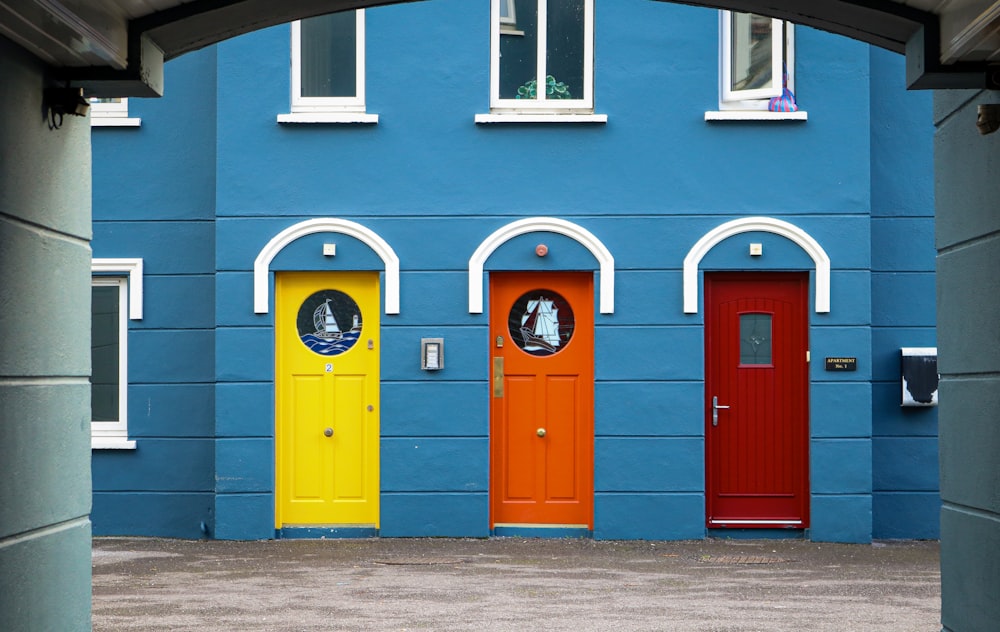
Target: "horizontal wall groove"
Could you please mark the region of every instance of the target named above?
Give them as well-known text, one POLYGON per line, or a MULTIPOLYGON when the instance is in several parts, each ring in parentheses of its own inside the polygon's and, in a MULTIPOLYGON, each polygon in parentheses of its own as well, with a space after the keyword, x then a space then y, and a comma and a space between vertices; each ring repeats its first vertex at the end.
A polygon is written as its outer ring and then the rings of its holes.
POLYGON ((968 515, 974 517, 988 520, 1000 523, 1000 514, 979 508, 950 501, 942 500, 942 511, 947 510, 968 515))
POLYGON ((1000 238, 1000 230, 996 230, 988 233, 955 243, 951 245, 938 248, 938 259, 954 254, 958 254, 968 249, 986 245, 1000 238))
POLYGON ((0 539, 0 549, 10 546, 15 546, 33 540, 56 535, 62 532, 77 528, 84 527, 89 529, 90 525, 90 520, 89 515, 83 515, 66 520, 27 531, 10 535, 0 539))
POLYGON ((2 212, 0 212, 0 220, 3 220, 35 234, 38 236, 67 242, 74 245, 90 249, 90 237, 77 235, 58 230, 48 226, 34 222, 2 212))
POLYGON ((89 375, 75 376, 7 376, 0 375, 0 386, 54 386, 77 385, 90 385, 90 379, 89 375))

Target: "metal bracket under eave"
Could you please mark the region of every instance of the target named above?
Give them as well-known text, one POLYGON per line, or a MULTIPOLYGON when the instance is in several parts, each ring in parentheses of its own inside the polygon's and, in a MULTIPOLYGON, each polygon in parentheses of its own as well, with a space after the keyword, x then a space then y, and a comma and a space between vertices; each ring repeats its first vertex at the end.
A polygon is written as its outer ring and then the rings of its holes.
POLYGON ((122 70, 117 70, 110 67, 67 67, 58 69, 56 76, 60 79, 70 82, 71 86, 83 88, 86 97, 116 98, 139 97, 162 97, 164 90, 164 55, 162 50, 145 35, 134 38, 130 35, 129 44, 128 66, 122 70))
POLYGON ((948 89, 981 89, 1000 90, 1000 64, 993 64, 986 62, 959 62, 948 64, 941 63, 940 29, 936 24, 925 24, 907 41, 905 49, 906 61, 906 85, 909 90, 948 89))

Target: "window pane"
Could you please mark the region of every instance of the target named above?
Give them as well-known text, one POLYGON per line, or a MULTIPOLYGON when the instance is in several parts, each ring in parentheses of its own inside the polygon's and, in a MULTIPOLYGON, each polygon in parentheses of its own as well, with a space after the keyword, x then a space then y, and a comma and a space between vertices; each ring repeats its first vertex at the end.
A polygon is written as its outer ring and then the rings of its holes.
POLYGON ((301 20, 301 97, 356 97, 357 78, 356 73, 357 67, 356 14, 350 11, 301 20))
POLYGON ((537 63, 538 32, 537 27, 537 0, 515 0, 516 27, 523 35, 500 32, 499 93, 501 99, 537 99, 537 94, 534 85, 537 63))
POLYGON ((580 99, 584 97, 584 27, 585 11, 584 0, 547 0, 548 21, 547 26, 547 45, 546 68, 547 80, 546 99, 580 99))
POLYGON ((772 314, 745 313, 740 315, 740 363, 754 365, 770 365, 772 361, 772 337, 771 333, 772 321, 772 314))
POLYGON ((119 308, 119 286, 92 286, 92 421, 119 421, 119 337, 120 331, 119 308))
POLYGON ((772 18, 759 15, 733 12, 732 17, 732 69, 731 90, 748 90, 772 87, 776 86, 776 77, 772 77, 772 18))

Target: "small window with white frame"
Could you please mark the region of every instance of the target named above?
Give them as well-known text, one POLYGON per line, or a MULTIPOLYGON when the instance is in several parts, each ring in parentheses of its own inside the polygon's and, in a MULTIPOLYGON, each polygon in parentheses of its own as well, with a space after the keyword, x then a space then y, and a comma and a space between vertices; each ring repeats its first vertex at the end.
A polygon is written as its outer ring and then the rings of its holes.
POLYGON ((356 123, 377 123, 377 115, 366 114, 365 89, 365 11, 360 9, 335 13, 291 22, 291 114, 278 116, 278 121, 285 123, 307 122, 356 123))
POLYGON ((476 122, 498 122, 497 114, 510 116, 525 120, 534 115, 542 115, 539 120, 546 120, 545 115, 590 115, 590 119, 597 120, 594 116, 594 0, 491 0, 491 60, 490 115, 477 115, 476 122))
POLYGON ((98 98, 90 98, 91 127, 113 126, 118 127, 138 127, 142 123, 139 117, 129 117, 128 98, 120 97, 98 98))
POLYGON ((719 112, 706 112, 706 120, 723 119, 806 119, 807 115, 797 104, 794 91, 794 29, 791 23, 761 15, 720 10, 720 31, 719 112))
POLYGON ((143 318, 143 260, 139 258, 93 258, 91 264, 92 278, 91 325, 92 329, 91 420, 92 449, 135 449, 135 441, 128 438, 127 410, 128 378, 127 364, 128 322, 143 318))
POLYGON ((96 276, 92 280, 92 331, 91 426, 93 446, 98 448, 115 447, 134 447, 134 442, 128 442, 127 407, 127 379, 128 282, 126 277, 96 276))

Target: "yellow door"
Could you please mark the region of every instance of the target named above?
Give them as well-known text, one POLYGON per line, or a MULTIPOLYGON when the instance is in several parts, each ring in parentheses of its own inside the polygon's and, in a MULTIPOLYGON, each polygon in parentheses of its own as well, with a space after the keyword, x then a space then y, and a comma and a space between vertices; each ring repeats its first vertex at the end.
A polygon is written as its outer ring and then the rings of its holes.
POLYGON ((377 272, 280 272, 276 274, 276 310, 276 527, 341 525, 378 527, 379 465, 379 280, 377 272))

